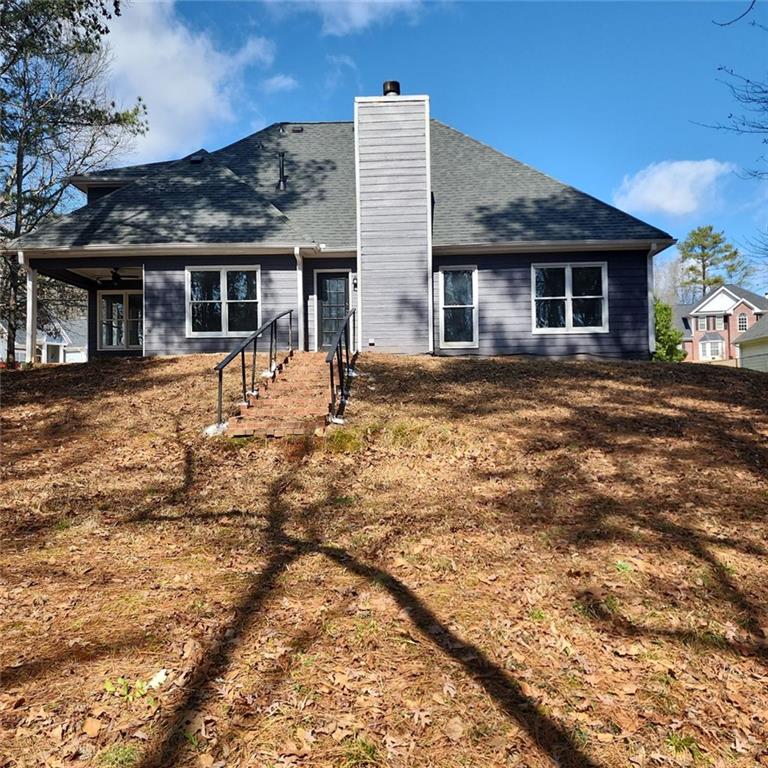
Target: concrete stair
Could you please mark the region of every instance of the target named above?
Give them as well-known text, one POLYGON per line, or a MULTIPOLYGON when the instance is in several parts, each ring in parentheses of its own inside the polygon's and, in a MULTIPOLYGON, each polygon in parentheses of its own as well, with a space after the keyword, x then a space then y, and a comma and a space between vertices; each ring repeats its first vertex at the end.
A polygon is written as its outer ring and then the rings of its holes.
POLYGON ((297 352, 281 364, 273 379, 260 379, 257 396, 249 395, 248 402, 240 406, 240 414, 229 418, 226 434, 231 437, 277 437, 311 434, 325 429, 329 398, 329 381, 328 366, 325 360, 326 353, 311 353, 297 352))

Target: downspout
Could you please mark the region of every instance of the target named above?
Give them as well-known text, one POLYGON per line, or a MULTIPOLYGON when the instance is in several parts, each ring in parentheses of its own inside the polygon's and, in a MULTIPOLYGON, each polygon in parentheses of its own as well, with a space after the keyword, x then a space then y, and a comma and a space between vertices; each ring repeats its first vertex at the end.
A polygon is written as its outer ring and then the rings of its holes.
POLYGON ((303 259, 300 246, 294 246, 294 254, 296 261, 297 287, 297 305, 298 309, 297 313, 298 331, 298 347, 300 351, 305 351, 304 326, 304 310, 303 287, 303 259))
POLYGON ((653 260, 655 255, 660 249, 657 243, 653 242, 650 247, 647 256, 647 269, 648 333, 649 351, 652 356, 656 350, 655 328, 654 291, 654 264, 653 260))

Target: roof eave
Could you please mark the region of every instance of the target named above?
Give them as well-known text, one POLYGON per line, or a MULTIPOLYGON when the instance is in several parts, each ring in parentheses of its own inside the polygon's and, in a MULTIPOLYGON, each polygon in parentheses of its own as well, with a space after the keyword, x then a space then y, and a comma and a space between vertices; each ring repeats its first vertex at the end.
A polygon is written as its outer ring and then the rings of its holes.
POLYGON ((280 242, 267 245, 256 243, 173 243, 139 244, 103 244, 79 246, 60 246, 50 247, 25 245, 18 248, 28 258, 75 258, 123 255, 127 256, 138 255, 142 256, 167 255, 199 255, 203 253, 207 255, 252 255, 293 254, 295 248, 310 249, 317 249, 318 245, 313 242, 292 241, 284 243, 280 242))
POLYGON ((596 251, 627 250, 648 250, 653 249, 654 254, 659 253, 677 242, 674 238, 665 239, 659 238, 645 238, 628 240, 554 240, 518 241, 487 243, 469 243, 453 245, 443 245, 435 244, 432 251, 438 255, 470 255, 476 253, 500 254, 511 253, 541 252, 596 251))

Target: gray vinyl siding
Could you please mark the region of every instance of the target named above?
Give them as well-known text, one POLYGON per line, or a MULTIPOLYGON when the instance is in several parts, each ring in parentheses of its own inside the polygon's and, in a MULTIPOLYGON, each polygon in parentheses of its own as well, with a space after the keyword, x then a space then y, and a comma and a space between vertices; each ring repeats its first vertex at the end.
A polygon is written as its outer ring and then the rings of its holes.
POLYGON ((366 350, 370 339, 376 340, 374 350, 407 353, 421 353, 429 351, 429 242, 430 212, 428 203, 430 190, 427 138, 427 102, 394 98, 386 101, 358 102, 356 127, 358 147, 358 192, 360 224, 360 289, 362 293, 362 348, 366 350))
POLYGON ((740 345, 740 367, 768 373, 768 338, 757 340, 740 345))
MULTIPOLYGON (((186 338, 185 271, 186 266, 261 266, 261 318, 263 323, 272 316, 285 310, 293 309, 293 342, 295 347, 298 342, 296 263, 292 255, 279 256, 156 257, 144 259, 145 325, 145 355, 171 355, 210 352, 228 352, 238 343, 238 338, 186 338)), ((279 324, 280 344, 287 343, 287 318, 279 324)))
POLYGON ((350 290, 350 308, 357 308, 357 292, 354 288, 354 282, 356 275, 356 260, 352 258, 304 258, 303 275, 304 314, 305 324, 305 350, 310 351, 315 351, 315 331, 317 323, 317 308, 315 292, 315 270, 337 270, 342 271, 351 270, 351 278, 353 285, 350 290))
POLYGON ((437 355, 496 355, 519 354, 549 356, 585 355, 617 358, 644 359, 649 358, 648 327, 647 252, 529 254, 435 257, 434 302, 434 347, 437 355), (590 334, 532 334, 531 285, 531 263, 547 263, 606 262, 608 275, 609 332, 590 334), (441 349, 439 334, 439 281, 436 273, 441 265, 474 265, 478 266, 479 346, 475 349, 441 349))

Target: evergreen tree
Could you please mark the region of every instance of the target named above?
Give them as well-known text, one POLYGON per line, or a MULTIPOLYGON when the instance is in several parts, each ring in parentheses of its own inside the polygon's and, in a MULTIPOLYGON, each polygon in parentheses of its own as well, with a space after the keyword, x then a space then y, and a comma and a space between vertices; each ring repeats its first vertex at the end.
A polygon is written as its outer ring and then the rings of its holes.
POLYGON ((695 289, 698 298, 726 282, 744 282, 750 278, 753 270, 746 258, 725 238, 724 233, 715 231, 712 225, 705 225, 692 230, 678 247, 683 265, 681 287, 695 289))
POLYGON ((672 309, 670 305, 658 299, 654 299, 654 306, 656 350, 654 354, 654 360, 668 362, 680 362, 685 359, 686 354, 682 349, 683 333, 674 327, 672 321, 672 309))

